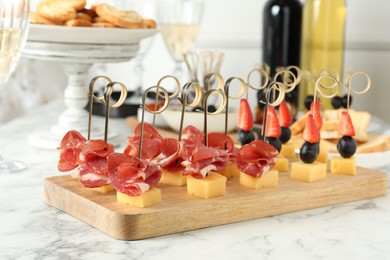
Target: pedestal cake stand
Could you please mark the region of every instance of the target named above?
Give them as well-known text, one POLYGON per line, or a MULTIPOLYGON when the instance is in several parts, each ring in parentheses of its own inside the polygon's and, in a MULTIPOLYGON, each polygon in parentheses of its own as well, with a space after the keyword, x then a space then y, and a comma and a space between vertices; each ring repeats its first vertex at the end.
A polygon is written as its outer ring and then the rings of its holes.
MULTIPOLYGON (((28 141, 31 145, 41 148, 54 149, 58 146, 61 139, 66 132, 73 129, 79 131, 86 137, 88 121, 88 113, 85 109, 88 102, 88 81, 87 77, 90 67, 95 63, 115 63, 128 61, 135 57, 139 48, 139 42, 144 38, 151 36, 157 32, 157 30, 151 29, 142 29, 136 30, 109 28, 95 28, 71 27, 40 25, 31 25, 27 43, 22 54, 28 58, 45 60, 59 62, 63 65, 65 72, 68 78, 68 82, 64 92, 64 101, 67 108, 59 117, 57 124, 48 129, 37 129, 28 137, 28 141)), ((92 139, 101 139, 103 135, 103 127, 95 127, 100 124, 97 122, 91 132, 92 139)), ((110 131, 108 141, 114 145, 119 145, 120 138, 117 133, 110 131)))

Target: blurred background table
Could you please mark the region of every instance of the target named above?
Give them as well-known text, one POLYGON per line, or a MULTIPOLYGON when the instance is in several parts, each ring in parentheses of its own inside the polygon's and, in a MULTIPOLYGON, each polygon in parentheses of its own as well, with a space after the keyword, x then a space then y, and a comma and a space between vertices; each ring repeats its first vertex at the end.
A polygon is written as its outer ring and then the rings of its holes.
MULTIPOLYGON (((28 165, 28 169, 22 173, 0 175, 0 210, 0 259, 9 259, 127 259, 245 259, 388 259, 390 252, 390 196, 287 214, 266 218, 138 241, 118 241, 71 216, 45 204, 43 200, 43 179, 50 176, 58 175, 56 167, 59 152, 52 150, 42 150, 29 146, 26 141, 27 135, 38 126, 50 126, 64 108, 63 101, 57 100, 43 107, 31 110, 21 117, 15 119, 0 127, 1 154, 8 159, 20 160, 28 165)), ((110 126, 121 134, 125 145, 127 135, 132 133, 123 119, 112 119, 110 126)), ((378 132, 386 131, 389 127, 382 125, 378 132)), ((390 167, 382 169, 390 174, 390 167)), ((124 149, 123 145, 118 150, 124 149)))

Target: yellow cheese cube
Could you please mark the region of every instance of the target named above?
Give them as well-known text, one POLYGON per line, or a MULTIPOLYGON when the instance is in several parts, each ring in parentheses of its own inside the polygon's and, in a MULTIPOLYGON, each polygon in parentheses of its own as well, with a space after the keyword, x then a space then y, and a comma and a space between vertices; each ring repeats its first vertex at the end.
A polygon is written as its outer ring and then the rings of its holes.
POLYGON ((142 208, 147 207, 151 205, 156 204, 161 202, 161 190, 157 188, 153 188, 137 196, 129 196, 126 194, 117 191, 117 200, 118 202, 127 204, 131 206, 142 208))
POLYGON ((343 158, 339 156, 335 157, 334 156, 331 160, 331 174, 334 175, 349 175, 353 176, 356 175, 356 166, 355 157, 349 158, 343 158))
POLYGON ((301 162, 295 162, 291 164, 291 170, 290 177, 293 179, 306 182, 313 182, 322 180, 326 178, 326 164, 322 163, 316 162, 309 164, 304 163, 300 161, 301 162))
POLYGON ((270 170, 270 171, 264 173, 259 177, 258 178, 254 177, 242 172, 240 172, 240 184, 249 188, 256 189, 269 188, 273 188, 278 186, 278 171, 274 170, 270 170))
POLYGON ((186 185, 187 181, 187 177, 182 175, 182 173, 181 172, 175 173, 170 172, 163 169, 162 170, 162 177, 161 175, 160 183, 169 184, 169 185, 178 186, 182 186, 186 185))
POLYGON ((221 175, 214 172, 209 172, 205 178, 197 179, 191 176, 187 176, 187 190, 189 194, 193 194, 198 197, 205 199, 208 199, 216 197, 225 195, 226 191, 226 182, 227 178, 221 175))
POLYGON ((315 160, 318 162, 327 163, 328 159, 328 155, 329 147, 327 143, 321 141, 320 144, 320 151, 317 159, 315 160))
POLYGON ((290 142, 287 143, 282 145, 282 150, 281 148, 280 154, 284 156, 286 158, 295 158, 295 148, 294 144, 293 144, 290 142))
POLYGON ((284 158, 280 153, 276 158, 276 162, 274 168, 274 169, 280 172, 287 172, 288 170, 288 159, 284 158))
POLYGON ((110 184, 104 186, 93 188, 88 188, 88 189, 96 192, 105 193, 109 192, 114 190, 113 186, 110 184))
POLYGON ((228 178, 237 177, 240 175, 240 171, 236 163, 230 163, 222 170, 217 172, 217 173, 222 175, 228 178))

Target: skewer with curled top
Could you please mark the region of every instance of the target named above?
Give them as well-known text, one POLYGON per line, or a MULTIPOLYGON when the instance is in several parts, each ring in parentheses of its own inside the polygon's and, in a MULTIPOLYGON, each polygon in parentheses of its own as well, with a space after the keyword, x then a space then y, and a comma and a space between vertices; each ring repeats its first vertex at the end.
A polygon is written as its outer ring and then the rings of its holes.
MULTIPOLYGON (((307 79, 308 82, 313 82, 313 85, 318 86, 324 90, 322 92, 327 99, 330 94, 332 97, 332 103, 333 107, 337 106, 338 109, 341 105, 341 98, 337 96, 338 92, 334 94, 333 90, 335 90, 337 85, 339 84, 340 80, 340 75, 338 71, 332 68, 327 68, 323 69, 316 76, 316 72, 311 73, 308 71, 304 71, 303 73, 307 79), (340 103, 340 105, 336 105, 336 103, 340 103), (323 80, 327 78, 329 80, 323 80), (330 81, 333 84, 329 84, 330 81)), ((316 88, 314 88, 314 95, 309 95, 305 97, 304 104, 307 110, 310 110, 310 104, 317 99, 314 98, 316 88)), ((336 89, 339 90, 339 87, 336 89)))
POLYGON ((187 83, 183 86, 179 100, 182 104, 181 116, 178 140, 180 142, 182 137, 183 123, 184 125, 185 108, 186 106, 191 107, 196 107, 201 102, 202 98, 202 88, 200 84, 196 82, 190 82, 192 83, 187 83), (188 103, 189 93, 188 93, 191 88, 193 88, 195 93, 195 95, 194 100, 190 103, 188 103))
POLYGON ((146 90, 142 98, 142 106, 141 104, 142 110, 141 121, 140 138, 138 154, 138 158, 141 159, 142 150, 143 138, 144 122, 145 110, 153 114, 158 114, 164 111, 167 107, 170 101, 169 94, 166 89, 160 86, 152 86, 146 90), (146 105, 146 98, 148 93, 156 88, 156 95, 160 95, 159 92, 160 91, 162 92, 164 100, 164 102, 163 106, 158 109, 150 110, 146 105))
MULTIPOLYGON (((176 84, 174 94, 173 92, 170 96, 169 94, 169 100, 171 100, 175 98, 179 95, 180 91, 180 84, 179 80, 175 77, 171 75, 169 75, 162 77, 157 83, 156 88, 155 103, 154 110, 157 110, 158 105, 158 101, 159 97, 163 97, 160 94, 160 90, 159 92, 160 87, 164 87, 161 84, 164 80, 169 79, 173 79, 175 83, 176 84)), ((155 126, 156 114, 153 114, 153 120, 152 125, 155 126)))
POLYGON ((218 114, 224 110, 226 106, 226 102, 227 98, 224 91, 220 89, 210 89, 204 94, 203 101, 203 106, 206 107, 208 106, 208 102, 211 95, 221 95, 222 99, 219 107, 213 112, 209 112, 206 108, 204 111, 204 131, 205 141, 205 145, 208 146, 208 124, 207 115, 214 115, 218 114))
POLYGON ((330 75, 322 75, 317 79, 315 84, 314 99, 310 106, 309 114, 306 121, 306 125, 303 134, 303 138, 305 142, 301 146, 299 154, 301 160, 305 163, 313 163, 317 158, 319 154, 320 150, 319 144, 320 142, 320 130, 322 126, 322 122, 321 111, 320 103, 318 99, 318 95, 327 98, 331 98, 337 95, 339 87, 339 81, 334 77, 330 75))
POLYGON ((357 94, 364 94, 370 89, 371 85, 371 79, 366 73, 362 72, 354 72, 356 73, 350 74, 345 85, 347 89, 347 102, 346 111, 342 111, 340 120, 340 124, 339 133, 343 136, 339 140, 337 145, 337 149, 343 158, 349 158, 353 156, 356 152, 357 147, 356 140, 352 137, 355 136, 355 131, 352 120, 349 114, 350 102, 351 92, 357 94), (361 90, 357 90, 352 87, 352 80, 358 76, 358 75, 362 75, 367 80, 367 84, 361 90))
POLYGON ((117 108, 121 106, 124 102, 127 96, 127 90, 126 86, 122 83, 118 82, 112 82, 110 78, 106 76, 97 76, 92 79, 89 86, 89 95, 90 99, 89 110, 88 133, 88 140, 90 140, 91 134, 92 117, 93 105, 93 100, 98 100, 102 102, 106 105, 105 124, 104 141, 107 142, 108 136, 108 124, 109 120, 110 108, 117 108), (94 88, 95 84, 98 79, 105 79, 108 83, 105 88, 103 96, 97 97, 94 93, 94 88), (110 102, 113 89, 114 85, 119 85, 120 89, 121 89, 121 93, 120 97, 117 102, 111 105, 110 102))
POLYGON ((228 132, 228 123, 229 105, 229 99, 238 99, 242 97, 246 93, 247 96, 247 86, 245 82, 242 78, 238 77, 230 77, 226 82, 224 86, 224 90, 226 97, 225 117, 225 133, 227 136, 228 132), (234 81, 238 81, 240 85, 240 90, 236 95, 230 96, 230 89, 231 83, 234 81))

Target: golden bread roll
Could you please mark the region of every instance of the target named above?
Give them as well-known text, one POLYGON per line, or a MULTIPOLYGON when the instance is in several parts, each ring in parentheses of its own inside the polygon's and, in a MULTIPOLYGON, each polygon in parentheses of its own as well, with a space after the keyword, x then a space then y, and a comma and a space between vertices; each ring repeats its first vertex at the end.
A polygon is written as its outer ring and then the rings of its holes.
POLYGON ((96 12, 102 19, 115 25, 122 28, 142 28, 143 22, 142 24, 143 19, 142 18, 137 12, 133 11, 121 11, 114 7, 107 4, 100 4, 96 6, 96 12))

